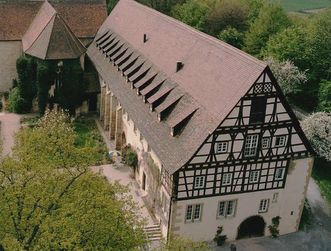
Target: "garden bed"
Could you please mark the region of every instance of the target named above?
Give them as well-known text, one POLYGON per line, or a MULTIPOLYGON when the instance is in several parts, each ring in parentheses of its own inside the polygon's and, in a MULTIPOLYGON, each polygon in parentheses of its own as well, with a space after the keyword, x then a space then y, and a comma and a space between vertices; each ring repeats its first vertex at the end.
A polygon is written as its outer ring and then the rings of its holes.
POLYGON ((77 135, 76 142, 77 147, 82 147, 86 146, 91 147, 96 149, 94 156, 96 165, 107 164, 112 163, 108 155, 108 150, 106 145, 98 129, 94 117, 86 117, 82 116, 74 120, 73 125, 75 131, 77 135))

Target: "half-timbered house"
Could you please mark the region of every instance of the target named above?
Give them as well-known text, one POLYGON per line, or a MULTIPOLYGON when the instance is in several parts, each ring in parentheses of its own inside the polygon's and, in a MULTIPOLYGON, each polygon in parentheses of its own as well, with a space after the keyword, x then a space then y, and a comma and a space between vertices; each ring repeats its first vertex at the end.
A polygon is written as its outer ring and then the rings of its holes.
POLYGON ((88 48, 88 55, 98 71, 101 85, 100 118, 118 150, 128 144, 138 152, 139 162, 135 177, 152 205, 164 236, 176 234, 199 240, 212 240, 218 227, 222 225, 229 240, 250 236, 270 235, 267 227, 275 216, 281 216, 279 229, 281 234, 297 231, 300 220, 313 161, 310 147, 272 72, 265 63, 229 45, 134 1, 121 0, 99 30, 94 42, 88 48))

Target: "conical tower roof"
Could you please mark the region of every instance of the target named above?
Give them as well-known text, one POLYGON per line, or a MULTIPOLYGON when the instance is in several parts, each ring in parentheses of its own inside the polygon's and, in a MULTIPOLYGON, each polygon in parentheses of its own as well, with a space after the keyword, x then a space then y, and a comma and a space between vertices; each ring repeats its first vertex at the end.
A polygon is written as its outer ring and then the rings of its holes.
POLYGON ((84 46, 71 30, 60 15, 56 11, 47 1, 43 5, 23 37, 22 41, 23 45, 23 51, 27 54, 34 56, 41 59, 51 60, 72 59, 80 57, 86 50, 84 46))

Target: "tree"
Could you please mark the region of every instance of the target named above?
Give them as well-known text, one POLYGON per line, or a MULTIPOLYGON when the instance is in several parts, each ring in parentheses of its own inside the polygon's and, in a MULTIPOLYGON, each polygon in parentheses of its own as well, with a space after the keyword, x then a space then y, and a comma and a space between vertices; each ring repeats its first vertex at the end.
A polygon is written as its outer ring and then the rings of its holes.
POLYGON ((285 29, 276 34, 269 39, 265 48, 262 53, 266 57, 272 57, 280 61, 284 61, 288 60, 292 62, 302 70, 306 70, 310 68, 309 43, 307 36, 307 29, 302 26, 294 26, 285 29))
POLYGON ((234 28, 229 27, 220 32, 220 33, 218 37, 221 40, 238 48, 241 48, 243 44, 244 37, 244 33, 243 33, 234 28))
POLYGON ((84 94, 86 87, 83 82, 83 71, 81 67, 79 59, 75 60, 67 60, 63 61, 62 85, 56 92, 55 96, 58 102, 63 109, 68 110, 71 115, 75 115, 75 109, 80 106, 83 100, 84 94))
POLYGON ((144 244, 145 240, 142 228, 142 221, 136 207, 128 193, 126 188, 116 183, 109 184, 106 179, 89 171, 88 166, 91 162, 91 158, 93 149, 75 147, 75 134, 67 116, 61 112, 47 112, 34 129, 25 129, 17 135, 12 157, 8 157, 0 162, 0 226, 7 226, 0 228, 0 243, 5 250, 131 250, 144 244))
POLYGON ((263 48, 265 47, 270 37, 274 35, 284 29, 290 25, 290 21, 287 16, 284 10, 277 4, 273 3, 269 3, 264 5, 260 11, 258 16, 255 20, 251 25, 245 39, 245 45, 244 50, 253 55, 258 56, 263 48))
POLYGON ((325 158, 326 160, 331 161, 331 113, 319 112, 311 115, 304 120, 301 124, 302 128, 317 154, 321 157, 325 158))
POLYGON ((331 8, 316 15, 312 20, 308 30, 307 35, 310 39, 309 50, 310 48, 311 72, 312 76, 311 78, 318 82, 323 79, 331 80, 331 18, 331 8))
POLYGON ((49 90, 52 83, 52 80, 55 79, 54 74, 51 66, 51 62, 44 61, 40 60, 37 65, 37 91, 38 103, 39 113, 41 116, 44 115, 49 96, 49 90))
POLYGON ((307 79, 305 72, 300 71, 292 62, 288 61, 289 60, 280 62, 272 58, 267 58, 266 61, 267 63, 271 69, 281 88, 285 95, 291 95, 299 93, 302 89, 302 85, 306 83, 307 79))
POLYGON ((324 80, 320 83, 319 96, 319 109, 322 111, 331 113, 331 81, 328 81, 324 80))
POLYGON ((16 62, 16 66, 18 77, 17 88, 18 86, 20 96, 23 101, 22 107, 20 107, 19 111, 14 111, 16 112, 23 113, 28 112, 31 110, 32 106, 32 101, 33 99, 36 95, 36 62, 34 58, 23 55, 23 56, 19 57, 16 62))
POLYGON ((207 16, 210 11, 212 7, 213 0, 189 0, 182 4, 178 4, 173 7, 171 13, 172 16, 177 19, 197 29, 202 31, 205 30, 206 20, 207 16))
POLYGON ((215 5, 208 14, 206 21, 206 29, 207 33, 212 34, 210 35, 217 36, 223 30, 230 27, 234 28, 240 31, 244 31, 247 29, 248 23, 249 8, 245 1, 239 0, 224 0, 220 1, 216 1, 215 5))

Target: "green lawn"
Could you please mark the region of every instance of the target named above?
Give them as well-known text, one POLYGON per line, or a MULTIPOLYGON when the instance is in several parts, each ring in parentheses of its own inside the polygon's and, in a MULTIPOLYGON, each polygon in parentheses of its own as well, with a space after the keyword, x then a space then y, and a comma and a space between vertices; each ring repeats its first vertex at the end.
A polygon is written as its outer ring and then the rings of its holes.
POLYGON ((322 194, 326 197, 330 204, 331 202, 331 162, 327 162, 316 158, 315 163, 312 175, 318 184, 321 190, 322 194))
POLYGON ((281 4, 285 9, 286 10, 290 12, 296 12, 306 10, 319 9, 329 7, 331 7, 331 0, 274 0, 278 2, 280 1, 281 4))

